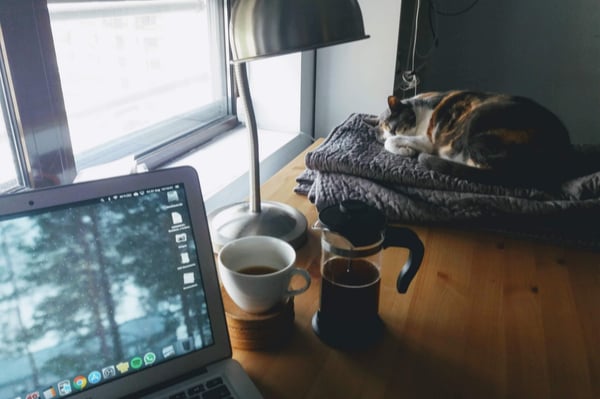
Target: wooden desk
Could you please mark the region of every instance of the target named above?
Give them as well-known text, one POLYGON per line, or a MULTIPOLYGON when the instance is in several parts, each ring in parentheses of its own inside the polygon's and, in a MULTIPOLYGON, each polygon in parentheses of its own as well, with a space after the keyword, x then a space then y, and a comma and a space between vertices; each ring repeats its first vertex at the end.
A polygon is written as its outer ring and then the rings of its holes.
MULTIPOLYGON (((380 303, 380 314, 386 326, 384 338, 368 351, 349 353, 335 350, 324 345, 312 331, 311 319, 319 304, 320 284, 319 267, 320 247, 318 231, 309 231, 308 241, 298 252, 298 266, 308 269, 313 277, 310 291, 295 298, 295 330, 290 343, 282 349, 271 352, 234 350, 234 357, 239 360, 267 398, 369 398, 600 398, 600 254, 510 239, 490 234, 417 226, 415 230, 425 244, 425 259, 407 294, 401 295, 395 292, 396 277, 406 257, 406 250, 390 248, 385 250, 380 303)), ((306 214, 310 227, 316 218, 316 210, 308 199, 293 192, 296 178, 304 168, 303 153, 264 185, 261 192, 264 199, 286 202, 306 214)))

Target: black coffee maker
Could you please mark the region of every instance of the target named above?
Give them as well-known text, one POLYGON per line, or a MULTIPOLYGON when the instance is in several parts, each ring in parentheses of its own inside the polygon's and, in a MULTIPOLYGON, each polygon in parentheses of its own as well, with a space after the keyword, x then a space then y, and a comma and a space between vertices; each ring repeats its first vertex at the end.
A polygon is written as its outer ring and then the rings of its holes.
POLYGON ((383 330, 383 324, 378 314, 381 260, 382 249, 392 246, 409 248, 408 258, 397 279, 397 289, 400 294, 406 292, 421 263, 424 253, 424 246, 416 234, 408 228, 387 226, 385 216, 377 209, 361 201, 355 200, 347 200, 338 204, 322 209, 314 228, 321 230, 321 275, 322 279, 320 305, 312 321, 313 329, 323 342, 333 347, 344 349, 354 349, 366 347, 373 343, 380 337, 383 330))

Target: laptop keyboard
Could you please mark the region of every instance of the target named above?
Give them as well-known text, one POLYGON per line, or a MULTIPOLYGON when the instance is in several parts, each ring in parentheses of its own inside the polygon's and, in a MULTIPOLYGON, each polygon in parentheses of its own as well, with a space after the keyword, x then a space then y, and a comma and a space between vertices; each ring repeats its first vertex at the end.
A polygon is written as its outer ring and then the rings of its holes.
POLYGON ((179 392, 170 395, 167 399, 232 399, 234 398, 224 381, 221 377, 216 377, 199 384, 194 384, 179 392))

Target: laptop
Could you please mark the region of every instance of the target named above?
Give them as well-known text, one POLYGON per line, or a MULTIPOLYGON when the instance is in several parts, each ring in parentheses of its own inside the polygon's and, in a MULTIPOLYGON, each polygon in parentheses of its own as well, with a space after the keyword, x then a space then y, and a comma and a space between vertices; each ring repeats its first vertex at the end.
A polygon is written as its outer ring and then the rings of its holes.
POLYGON ((96 399, 119 398, 175 399, 192 398, 261 398, 260 393, 238 362, 233 359, 202 195, 196 171, 189 166, 149 172, 0 196, 0 399, 74 398, 96 399))

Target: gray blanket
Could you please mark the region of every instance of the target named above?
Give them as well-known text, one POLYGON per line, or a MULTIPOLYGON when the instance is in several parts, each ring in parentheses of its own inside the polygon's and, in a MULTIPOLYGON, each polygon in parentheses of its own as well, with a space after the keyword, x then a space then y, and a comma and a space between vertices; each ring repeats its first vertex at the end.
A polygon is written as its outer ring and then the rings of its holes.
POLYGON ((306 169, 297 179, 296 192, 307 196, 320 209, 347 199, 360 199, 382 210, 390 222, 438 224, 495 231, 516 236, 534 238, 554 243, 568 244, 600 250, 600 148, 581 146, 574 150, 580 152, 575 159, 590 161, 580 165, 581 173, 573 172, 574 177, 566 181, 557 189, 552 191, 531 187, 513 187, 478 183, 428 170, 415 158, 402 157, 388 152, 375 139, 364 119, 371 115, 353 114, 343 123, 332 131, 321 146, 306 155, 306 169))

